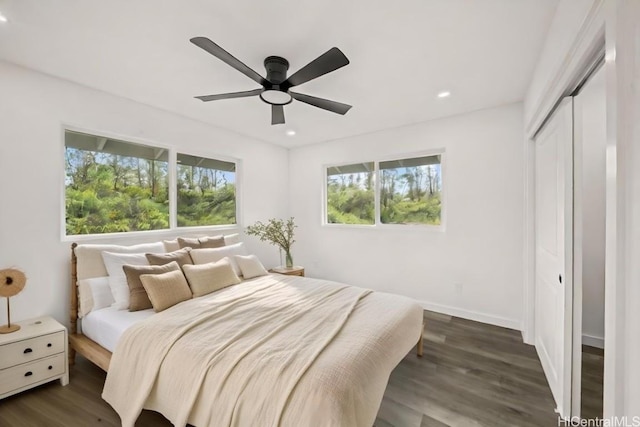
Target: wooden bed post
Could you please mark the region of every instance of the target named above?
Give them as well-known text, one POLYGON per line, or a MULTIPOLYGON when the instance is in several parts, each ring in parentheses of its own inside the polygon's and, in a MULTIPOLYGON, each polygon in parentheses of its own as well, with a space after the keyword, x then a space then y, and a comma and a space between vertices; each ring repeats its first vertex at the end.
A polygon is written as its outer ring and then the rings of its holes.
MULTIPOLYGON (((75 254, 75 248, 77 247, 77 243, 72 243, 71 248, 71 293, 70 324, 70 335, 74 335, 77 334, 78 304, 77 279, 77 258, 75 254)), ((75 362, 75 358, 76 352, 73 346, 69 344, 68 361, 69 365, 73 365, 75 362)))

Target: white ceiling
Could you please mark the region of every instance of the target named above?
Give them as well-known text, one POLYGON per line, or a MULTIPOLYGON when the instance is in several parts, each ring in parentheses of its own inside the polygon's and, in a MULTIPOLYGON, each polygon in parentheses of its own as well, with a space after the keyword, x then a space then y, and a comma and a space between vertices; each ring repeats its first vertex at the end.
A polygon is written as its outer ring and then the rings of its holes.
POLYGON ((11 21, 0 25, 0 58, 34 69, 193 118, 255 138, 288 147, 336 139, 523 100, 558 0, 323 0, 220 0, 133 0, 0 0, 0 12, 11 21), (333 46, 340 47, 352 64, 296 88, 300 92, 350 104, 354 106, 344 117, 294 101, 285 107, 286 125, 270 126, 270 108, 256 97, 203 103, 192 96, 256 89, 256 83, 189 42, 194 35, 208 37, 264 76, 263 58, 275 54, 289 59, 291 74, 333 46), (442 90, 452 91, 450 98, 438 99, 435 95, 442 90), (285 129, 295 129, 297 136, 285 136, 285 129))

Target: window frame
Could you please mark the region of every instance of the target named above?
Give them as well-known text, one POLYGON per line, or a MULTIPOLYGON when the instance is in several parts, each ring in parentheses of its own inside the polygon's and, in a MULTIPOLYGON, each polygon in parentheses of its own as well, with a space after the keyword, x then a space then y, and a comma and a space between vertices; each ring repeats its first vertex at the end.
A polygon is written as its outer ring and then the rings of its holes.
POLYGON ((402 230, 408 230, 412 231, 421 230, 445 232, 446 222, 446 193, 445 189, 447 180, 446 175, 446 152, 445 148, 432 149, 414 152, 394 154, 376 158, 372 160, 355 160, 336 163, 327 163, 322 165, 322 174, 323 178, 321 212, 321 226, 332 228, 363 229, 402 230), (440 155, 441 185, 441 204, 440 225, 424 224, 385 224, 380 221, 380 180, 379 178, 381 162, 423 157, 431 156, 440 155), (373 162, 374 166, 374 224, 352 224, 328 223, 328 169, 332 167, 337 167, 368 162, 373 162))
POLYGON ((146 139, 104 131, 63 123, 60 129, 60 157, 61 161, 60 176, 61 187, 60 208, 60 233, 62 242, 69 242, 103 240, 110 240, 124 238, 144 238, 151 237, 155 238, 172 237, 178 232, 192 233, 229 230, 234 231, 242 228, 242 160, 237 158, 208 152, 202 150, 182 149, 170 144, 160 143, 146 139), (168 158, 168 187, 169 209, 169 227, 164 229, 92 234, 76 234, 70 235, 66 234, 66 142, 65 137, 67 131, 82 133, 94 136, 118 140, 129 143, 143 145, 154 148, 167 150, 168 158), (236 203, 236 224, 225 224, 205 226, 191 226, 177 227, 177 157, 178 153, 215 159, 235 163, 236 171, 235 183, 236 203))

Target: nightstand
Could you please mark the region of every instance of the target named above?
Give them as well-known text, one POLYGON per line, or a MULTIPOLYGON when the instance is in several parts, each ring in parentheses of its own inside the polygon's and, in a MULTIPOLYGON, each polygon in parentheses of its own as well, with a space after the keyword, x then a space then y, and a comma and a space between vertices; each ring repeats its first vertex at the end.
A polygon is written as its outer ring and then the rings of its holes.
POLYGON ((281 274, 285 275, 300 276, 304 277, 304 268, 300 266, 294 266, 290 268, 284 267, 276 267, 272 269, 269 270, 269 272, 281 274))
POLYGON ((39 318, 15 323, 20 325, 21 329, 13 333, 0 335, 0 399, 4 398, 47 382, 59 379, 63 387, 69 383, 69 375, 67 361, 67 345, 68 341, 66 328, 50 317, 39 318))

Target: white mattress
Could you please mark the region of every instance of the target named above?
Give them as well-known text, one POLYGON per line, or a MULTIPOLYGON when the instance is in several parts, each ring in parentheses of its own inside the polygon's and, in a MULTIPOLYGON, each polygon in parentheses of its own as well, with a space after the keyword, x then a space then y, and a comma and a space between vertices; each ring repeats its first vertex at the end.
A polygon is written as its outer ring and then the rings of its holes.
POLYGON ((127 310, 118 310, 112 307, 102 309, 91 312, 83 318, 81 323, 82 333, 86 336, 111 352, 115 350, 118 341, 126 329, 135 324, 151 316, 155 313, 153 309, 131 312, 127 310))

